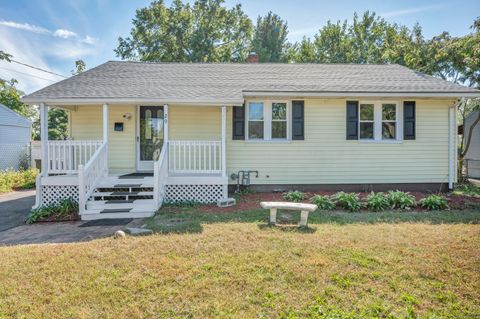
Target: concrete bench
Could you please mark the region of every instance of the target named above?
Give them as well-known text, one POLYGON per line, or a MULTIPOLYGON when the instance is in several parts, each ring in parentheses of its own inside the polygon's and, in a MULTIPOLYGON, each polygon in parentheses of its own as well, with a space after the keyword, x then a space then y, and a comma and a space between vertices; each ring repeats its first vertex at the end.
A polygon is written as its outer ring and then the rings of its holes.
POLYGON ((270 223, 274 225, 276 222, 277 209, 301 211, 301 215, 300 222, 299 226, 306 227, 309 213, 315 211, 319 206, 312 204, 301 203, 285 202, 261 202, 260 204, 262 208, 266 209, 270 209, 270 223))

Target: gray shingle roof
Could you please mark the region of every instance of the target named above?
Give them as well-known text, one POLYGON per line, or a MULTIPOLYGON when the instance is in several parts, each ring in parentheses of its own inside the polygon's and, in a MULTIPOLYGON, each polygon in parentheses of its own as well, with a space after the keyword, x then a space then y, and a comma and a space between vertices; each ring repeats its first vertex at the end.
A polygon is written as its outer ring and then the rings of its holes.
POLYGON ((73 100, 88 100, 99 99, 112 100, 116 99, 178 101, 242 101, 247 93, 252 95, 256 92, 287 92, 300 96, 308 93, 325 94, 381 93, 414 94, 448 93, 452 96, 460 96, 464 94, 479 94, 479 91, 423 74, 399 65, 323 64, 275 64, 179 63, 155 63, 110 61, 85 72, 49 86, 26 96, 23 100, 30 102, 73 100))

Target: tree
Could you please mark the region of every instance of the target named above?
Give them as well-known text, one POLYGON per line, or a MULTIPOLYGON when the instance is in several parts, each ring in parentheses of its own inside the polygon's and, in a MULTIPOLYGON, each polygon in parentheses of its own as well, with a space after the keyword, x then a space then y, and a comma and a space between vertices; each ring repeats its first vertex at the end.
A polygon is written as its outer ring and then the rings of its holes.
POLYGON ((124 59, 147 61, 206 62, 244 61, 248 53, 249 42, 252 31, 252 23, 239 4, 231 9, 224 8, 224 0, 196 0, 193 5, 178 0, 174 0, 170 7, 166 7, 163 0, 158 0, 151 3, 149 7, 138 9, 133 20, 133 26, 129 37, 125 38, 119 37, 119 46, 115 49, 116 55, 124 59))
POLYGON ((255 51, 259 57, 259 62, 281 62, 285 61, 284 57, 286 53, 288 29, 287 22, 282 19, 278 15, 271 12, 271 11, 264 17, 258 17, 257 22, 252 41, 252 51, 255 51))
POLYGON ((81 59, 75 61, 75 70, 71 70, 71 74, 74 75, 80 74, 81 73, 85 71, 86 67, 86 66, 85 62, 81 59))
POLYGON ((350 48, 349 47, 349 37, 347 33, 347 22, 340 23, 340 21, 334 24, 328 21, 326 25, 315 35, 314 48, 316 52, 316 60, 320 63, 344 63, 349 61, 350 48))

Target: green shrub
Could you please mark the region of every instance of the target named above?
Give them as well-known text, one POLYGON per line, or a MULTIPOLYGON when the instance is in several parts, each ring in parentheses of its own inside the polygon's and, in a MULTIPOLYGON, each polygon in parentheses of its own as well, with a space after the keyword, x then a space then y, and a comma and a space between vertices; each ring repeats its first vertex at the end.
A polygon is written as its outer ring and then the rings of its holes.
POLYGON ((476 197, 480 196, 480 187, 470 183, 466 183, 464 184, 460 184, 456 186, 453 192, 453 194, 458 195, 477 196, 476 197))
POLYGON ((355 193, 351 193, 339 192, 335 195, 335 198, 338 204, 343 208, 352 212, 355 212, 359 210, 362 206, 359 197, 359 195, 355 193))
POLYGON ((288 191, 290 192, 283 193, 283 198, 288 201, 299 202, 305 200, 306 196, 306 194, 300 191, 288 191))
POLYGON ((24 189, 33 188, 35 185, 35 179, 39 172, 37 169, 28 169, 24 170, 16 171, 10 170, 0 171, 0 193, 9 192, 13 191, 15 189, 24 189))
POLYGON ((73 214, 78 213, 78 203, 69 198, 61 201, 57 204, 39 207, 39 208, 31 210, 25 221, 28 225, 48 218, 52 218, 54 220, 60 220, 65 219, 69 217, 73 214))
POLYGON ((387 201, 390 208, 395 209, 405 209, 410 208, 415 206, 416 204, 414 196, 413 196, 407 192, 397 191, 390 191, 387 195, 387 201))
POLYGON ((441 195, 430 195, 420 200, 420 205, 424 208, 430 210, 438 210, 447 209, 448 207, 448 203, 445 197, 441 195))
POLYGON ((335 202, 333 201, 331 197, 322 195, 314 195, 310 200, 312 203, 318 206, 318 209, 323 210, 332 210, 336 208, 335 202))
POLYGON ((384 210, 389 207, 389 204, 386 196, 381 192, 377 193, 371 192, 367 199, 367 206, 369 210, 377 212, 380 211, 384 210))

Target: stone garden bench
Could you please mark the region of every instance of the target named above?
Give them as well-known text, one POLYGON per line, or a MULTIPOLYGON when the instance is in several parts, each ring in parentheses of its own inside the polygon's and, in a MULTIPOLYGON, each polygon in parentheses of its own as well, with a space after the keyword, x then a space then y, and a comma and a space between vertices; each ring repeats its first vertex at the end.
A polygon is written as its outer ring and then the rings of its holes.
POLYGON ((315 211, 318 207, 317 205, 304 203, 282 202, 261 202, 260 204, 262 208, 266 209, 270 209, 270 224, 276 224, 277 209, 290 210, 301 211, 301 216, 299 226, 302 227, 306 227, 309 213, 315 211))

